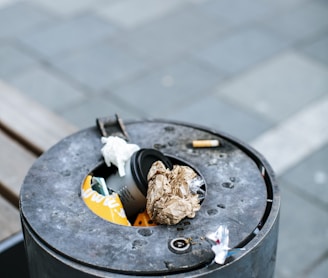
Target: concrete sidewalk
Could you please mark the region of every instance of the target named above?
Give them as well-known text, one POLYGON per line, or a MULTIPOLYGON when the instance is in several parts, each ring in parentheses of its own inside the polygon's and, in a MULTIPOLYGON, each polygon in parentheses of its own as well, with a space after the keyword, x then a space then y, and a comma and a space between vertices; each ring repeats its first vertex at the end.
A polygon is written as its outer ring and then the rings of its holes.
POLYGON ((124 119, 159 118, 178 120, 203 125, 229 133, 249 143, 265 155, 276 171, 282 193, 281 223, 275 278, 304 277, 327 277, 328 267, 328 134, 328 0, 164 0, 59 0, 55 1, 43 0, 17 1, 0 0, 0 78, 81 128, 94 125, 96 117, 117 113, 124 119))

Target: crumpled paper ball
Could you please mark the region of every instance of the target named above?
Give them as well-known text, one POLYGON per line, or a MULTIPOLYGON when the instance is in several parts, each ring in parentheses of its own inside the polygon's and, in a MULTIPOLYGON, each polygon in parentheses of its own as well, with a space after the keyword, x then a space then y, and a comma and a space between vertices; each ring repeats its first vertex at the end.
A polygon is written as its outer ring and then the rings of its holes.
POLYGON ((198 195, 191 192, 189 188, 189 183, 198 176, 193 169, 187 166, 175 165, 172 170, 166 169, 164 164, 160 161, 155 161, 147 174, 148 181, 147 200, 146 206, 147 212, 151 219, 158 224, 163 224, 172 225, 176 224, 186 217, 192 218, 195 217, 195 213, 200 209, 198 195))
POLYGON ((229 231, 226 225, 220 225, 216 231, 207 234, 206 237, 216 243, 216 244, 212 246, 212 249, 215 254, 215 262, 218 264, 224 264, 225 261, 228 255, 228 251, 231 249, 228 247, 229 243, 229 231))
POLYGON ((101 152, 104 158, 106 164, 109 168, 113 164, 118 168, 118 172, 121 177, 125 175, 125 163, 131 158, 132 154, 140 149, 138 145, 134 144, 129 144, 123 139, 119 137, 115 136, 111 136, 107 137, 101 137, 101 141, 104 145, 101 150, 101 152))

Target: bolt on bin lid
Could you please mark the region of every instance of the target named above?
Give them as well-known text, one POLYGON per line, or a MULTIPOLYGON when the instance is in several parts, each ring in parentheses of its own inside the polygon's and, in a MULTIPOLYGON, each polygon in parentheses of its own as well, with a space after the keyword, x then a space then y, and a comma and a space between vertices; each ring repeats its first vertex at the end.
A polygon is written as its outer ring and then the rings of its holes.
MULTIPOLYGON (((266 183, 256 161, 257 155, 249 148, 226 134, 187 124, 163 121, 135 121, 124 123, 131 141, 143 148, 156 148, 163 153, 189 163, 203 176, 206 184, 206 196, 194 219, 186 218, 176 225, 171 226, 161 225, 150 227, 129 227, 115 224, 104 220, 90 211, 79 194, 82 183, 88 173, 103 161, 100 150, 102 146, 98 130, 94 127, 82 130, 64 139, 43 154, 30 169, 22 185, 20 203, 22 222, 35 237, 39 239, 45 250, 51 250, 58 256, 82 264, 84 268, 100 269, 113 273, 133 275, 166 275, 199 269, 212 262, 214 255, 211 249, 211 243, 204 239, 207 233, 215 231, 219 225, 227 225, 230 237, 229 247, 242 246, 248 242, 263 219, 267 206, 267 199, 271 190, 266 183), (220 141, 220 147, 200 149, 190 147, 190 142, 196 139, 216 139, 220 141)), ((264 161, 266 169, 270 168, 264 161)))

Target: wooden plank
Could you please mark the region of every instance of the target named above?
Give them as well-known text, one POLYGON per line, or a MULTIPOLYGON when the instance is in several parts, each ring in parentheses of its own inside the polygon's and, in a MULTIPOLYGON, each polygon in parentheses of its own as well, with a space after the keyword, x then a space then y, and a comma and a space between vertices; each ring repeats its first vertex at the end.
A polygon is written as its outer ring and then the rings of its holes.
POLYGON ((68 123, 64 120, 35 102, 22 95, 19 91, 9 86, 0 80, 0 127, 7 133, 14 137, 31 150, 37 154, 40 154, 59 141, 63 138, 77 131, 76 127, 68 123))
POLYGON ((37 158, 37 156, 65 137, 78 130, 74 127, 66 122, 58 116, 23 95, 15 89, 9 86, 0 80, 0 152, 1 156, 0 161, 0 240, 1 240, 17 232, 21 229, 18 205, 20 188, 29 169, 37 158))
POLYGON ((28 170, 32 165, 36 158, 36 156, 14 141, 8 136, 0 130, 0 151, 1 155, 0 164, 0 194, 1 194, 14 205, 18 207, 19 193, 23 180, 28 170))
POLYGON ((15 208, 0 195, 0 241, 16 233, 21 230, 21 226, 20 222, 19 211, 15 208))

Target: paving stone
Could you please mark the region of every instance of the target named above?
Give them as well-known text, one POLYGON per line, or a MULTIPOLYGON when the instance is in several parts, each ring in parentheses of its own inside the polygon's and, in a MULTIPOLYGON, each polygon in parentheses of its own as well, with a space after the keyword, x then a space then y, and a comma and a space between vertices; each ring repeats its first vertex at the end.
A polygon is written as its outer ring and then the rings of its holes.
POLYGON ((283 9, 288 9, 292 7, 294 7, 308 1, 313 1, 311 0, 274 0, 276 1, 268 0, 263 0, 264 2, 270 5, 272 5, 278 8, 283 9))
POLYGON ((0 10, 0 38, 13 38, 28 31, 34 30, 38 27, 46 25, 53 21, 51 14, 44 10, 34 6, 30 3, 24 2, 19 2, 12 5, 8 5, 1 9, 0 10))
POLYGON ((96 118, 101 117, 112 116, 117 113, 123 120, 128 120, 139 119, 142 117, 142 113, 129 108, 129 107, 116 102, 112 99, 107 99, 103 96, 95 96, 90 98, 79 103, 80 104, 73 105, 68 109, 58 112, 61 116, 76 126, 80 128, 86 128, 91 126, 95 126, 96 118))
POLYGON ((275 127, 262 134, 251 143, 252 146, 263 153, 270 162, 274 169, 276 174, 280 175, 287 171, 317 150, 325 146, 328 141, 328 121, 322 116, 327 114, 328 108, 328 95, 318 99, 305 107, 290 117, 276 124, 275 127))
POLYGON ((197 124, 230 134, 243 141, 249 142, 267 129, 271 127, 271 123, 267 120, 251 112, 245 110, 221 100, 214 96, 207 96, 201 97, 199 94, 195 101, 190 104, 182 105, 173 112, 166 116, 166 118, 197 124))
POLYGON ((182 61, 150 72, 150 73, 112 91, 114 95, 128 103, 135 105, 146 111, 149 116, 154 117, 161 117, 169 113, 174 112, 186 103, 193 101, 194 97, 204 93, 215 85, 221 78, 221 76, 199 66, 191 61, 182 61))
POLYGON ((291 51, 288 51, 263 64, 226 84, 218 88, 218 94, 247 108, 252 109, 274 121, 278 122, 288 117, 312 101, 327 93, 328 83, 328 69, 308 58, 291 51))
POLYGON ((58 59, 53 61, 54 65, 64 73, 89 88, 95 93, 106 88, 114 83, 123 82, 125 78, 131 77, 135 75, 140 71, 144 70, 147 65, 145 61, 134 56, 130 53, 119 48, 105 44, 100 44, 91 48, 72 54, 68 57, 58 59))
POLYGON ((87 14, 69 19, 49 25, 41 30, 37 31, 32 34, 28 34, 22 38, 22 42, 42 54, 47 57, 54 57, 55 58, 66 53, 67 52, 79 49, 94 43, 100 40, 111 36, 116 33, 117 29, 116 27, 102 20, 95 16, 87 14))
POLYGON ((306 54, 315 59, 316 59, 321 62, 326 64, 328 67, 328 33, 325 33, 321 38, 315 41, 310 41, 312 42, 302 48, 302 51, 306 54))
POLYGON ((16 75, 10 79, 10 83, 23 92, 29 97, 39 102, 43 105, 51 110, 55 111, 61 109, 69 109, 70 105, 83 99, 85 99, 84 94, 76 89, 53 73, 44 68, 39 67, 35 67, 28 70, 23 73, 16 75))
MULTIPOLYGON (((71 16, 78 13, 81 13, 87 10, 91 9, 95 6, 99 5, 103 2, 100 0, 58 0, 54 1, 46 0, 28 0, 34 2, 60 15, 67 16, 71 16)), ((112 1, 114 0, 106 0, 106 2, 112 1)))
POLYGON ((194 53, 197 58, 228 74, 236 74, 243 70, 245 70, 252 66, 269 57, 286 47, 286 43, 276 36, 271 34, 261 27, 255 27, 250 29, 246 29, 239 32, 230 34, 225 37, 220 39, 206 47, 194 53))
POLYGON ((328 144, 323 148, 322 148, 293 168, 291 169, 282 176, 282 178, 292 184, 298 189, 302 190, 304 193, 312 196, 320 202, 326 205, 328 210, 328 170, 327 166, 328 160, 328 144))
POLYGON ((286 278, 303 277, 302 275, 315 261, 319 259, 326 250, 328 239, 328 224, 327 211, 320 209, 314 204, 300 197, 286 188, 287 184, 279 182, 282 193, 282 197, 278 245, 276 271, 276 277, 286 278))
POLYGON ((37 64, 37 61, 22 51, 18 48, 11 44, 0 44, 0 78, 4 78, 13 75, 26 68, 37 64))
POLYGON ((105 6, 100 6, 98 9, 98 13, 111 21, 116 23, 121 26, 125 28, 134 28, 138 26, 149 22, 152 20, 162 17, 172 11, 182 6, 187 0, 168 0, 164 1, 160 0, 141 0, 137 1, 131 0, 126 0, 124 1, 113 1, 105 6))
POLYGON ((0 0, 0 8, 2 8, 8 5, 13 4, 13 2, 17 1, 15 0, 0 0))
MULTIPOLYGON (((314 270, 312 270, 308 276, 308 278, 325 278, 327 277, 328 269, 328 259, 327 255, 326 256, 325 260, 320 263, 314 270)), ((326 255, 327 253, 326 251, 326 255)))
POLYGON ((301 5, 300 5, 294 9, 290 9, 279 16, 273 17, 267 24, 270 28, 279 34, 282 35, 290 41, 293 42, 312 36, 314 34, 326 29, 328 26, 328 5, 322 2, 318 1, 309 1, 301 5))
POLYGON ((199 8, 207 14, 212 17, 218 17, 225 21, 231 25, 247 24, 252 21, 257 20, 269 16, 272 12, 271 6, 267 3, 263 1, 253 0, 222 0, 220 1, 214 0, 208 1, 203 4, 199 8))
POLYGON ((170 14, 164 18, 161 18, 134 30, 122 35, 120 38, 117 38, 117 43, 126 46, 130 46, 131 50, 148 59, 161 62, 175 59, 179 54, 186 55, 186 52, 203 44, 219 36, 226 28, 223 22, 218 19, 210 18, 202 13, 197 8, 185 8, 170 14))

